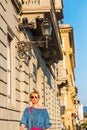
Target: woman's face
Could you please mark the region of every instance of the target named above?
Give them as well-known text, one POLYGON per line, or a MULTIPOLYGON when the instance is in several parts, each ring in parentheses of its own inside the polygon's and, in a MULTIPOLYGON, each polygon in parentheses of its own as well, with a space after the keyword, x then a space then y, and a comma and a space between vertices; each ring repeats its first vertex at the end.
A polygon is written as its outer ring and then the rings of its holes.
POLYGON ((32 103, 34 104, 38 104, 39 100, 39 97, 37 93, 33 93, 30 98, 32 103))

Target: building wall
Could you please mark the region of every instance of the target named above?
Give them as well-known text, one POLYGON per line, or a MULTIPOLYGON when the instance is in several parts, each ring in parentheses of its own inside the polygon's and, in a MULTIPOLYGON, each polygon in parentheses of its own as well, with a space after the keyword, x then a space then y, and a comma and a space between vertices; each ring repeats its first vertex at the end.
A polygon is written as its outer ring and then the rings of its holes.
POLYGON ((7 129, 12 130, 12 129, 17 130, 19 129, 19 125, 21 116, 25 107, 31 105, 29 99, 29 93, 34 89, 40 90, 41 98, 40 104, 46 106, 50 115, 52 124, 53 124, 52 129, 56 129, 61 130, 60 106, 57 85, 54 78, 45 63, 43 59, 41 58, 39 50, 36 48, 31 50, 30 59, 20 59, 18 55, 18 51, 17 44, 19 40, 30 40, 22 33, 24 32, 19 31, 18 26, 18 14, 11 1, 9 0, 10 1, 4 0, 6 1, 0 1, 0 129, 7 130, 7 129))
POLYGON ((18 35, 17 25, 18 27, 17 19, 17 15, 12 5, 11 1, 6 1, 0 1, 0 129, 6 130, 8 125, 8 129, 12 130, 14 125, 14 130, 17 130, 19 125, 20 113, 20 94, 19 77, 19 60, 17 56, 17 49, 16 44, 18 40, 18 35))

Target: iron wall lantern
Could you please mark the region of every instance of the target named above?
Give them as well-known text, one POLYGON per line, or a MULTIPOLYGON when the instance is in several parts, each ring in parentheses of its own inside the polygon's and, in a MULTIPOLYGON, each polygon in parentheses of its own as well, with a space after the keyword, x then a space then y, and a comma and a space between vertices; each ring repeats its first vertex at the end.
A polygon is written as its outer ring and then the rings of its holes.
POLYGON ((51 29, 52 31, 50 20, 49 22, 48 18, 45 18, 42 23, 41 26, 43 36, 50 36, 51 34, 51 29))
MULTIPOLYGON (((46 44, 46 49, 48 46, 48 41, 49 37, 51 34, 51 30, 52 30, 50 21, 46 18, 45 18, 42 23, 41 26, 42 35, 44 36, 46 40, 38 41, 29 41, 27 42, 23 41, 19 41, 18 44, 18 54, 20 58, 26 57, 24 56, 26 53, 26 52, 36 47, 40 46, 44 44, 46 44)), ((22 19, 22 24, 19 25, 20 30, 24 31, 24 34, 26 29, 26 32, 27 33, 29 32, 27 32, 26 28, 32 29, 33 25, 32 27, 33 23, 28 23, 28 19, 26 17, 22 19)))
POLYGON ((42 21, 44 22, 41 24, 42 33, 44 37, 45 35, 46 41, 46 48, 48 48, 48 40, 50 35, 51 37, 51 32, 52 30, 50 20, 49 22, 48 18, 46 18, 42 21))

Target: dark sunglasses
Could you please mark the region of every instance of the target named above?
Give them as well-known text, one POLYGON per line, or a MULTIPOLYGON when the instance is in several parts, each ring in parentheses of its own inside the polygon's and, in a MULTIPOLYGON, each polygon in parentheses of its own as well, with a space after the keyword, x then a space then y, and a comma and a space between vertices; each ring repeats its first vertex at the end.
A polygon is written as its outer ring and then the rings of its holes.
POLYGON ((36 98, 37 100, 38 96, 31 96, 31 100, 32 99, 36 98))

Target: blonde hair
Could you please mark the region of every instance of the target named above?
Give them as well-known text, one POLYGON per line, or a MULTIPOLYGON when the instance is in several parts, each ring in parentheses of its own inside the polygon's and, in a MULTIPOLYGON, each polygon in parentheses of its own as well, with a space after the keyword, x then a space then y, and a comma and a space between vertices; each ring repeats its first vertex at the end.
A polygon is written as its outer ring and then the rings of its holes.
POLYGON ((38 91, 36 90, 34 90, 30 93, 29 98, 31 99, 32 94, 37 94, 40 99, 40 95, 38 91))

